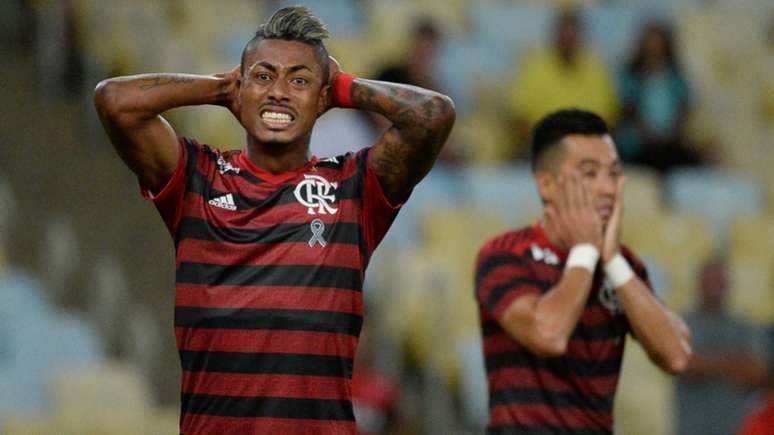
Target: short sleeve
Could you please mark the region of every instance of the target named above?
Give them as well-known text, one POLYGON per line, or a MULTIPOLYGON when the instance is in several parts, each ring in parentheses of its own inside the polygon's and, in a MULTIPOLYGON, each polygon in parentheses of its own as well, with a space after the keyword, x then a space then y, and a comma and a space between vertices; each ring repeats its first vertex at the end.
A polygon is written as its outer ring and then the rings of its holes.
POLYGON ((630 265, 633 271, 638 278, 640 278, 647 287, 652 293, 656 294, 651 283, 647 269, 643 261, 636 256, 632 251, 625 247, 621 247, 621 252, 624 257, 630 265))
POLYGON ((379 180, 369 161, 369 153, 372 148, 366 148, 357 153, 359 175, 362 179, 362 199, 363 203, 362 224, 365 237, 369 252, 373 252, 386 234, 405 201, 394 205, 385 195, 379 180))
POLYGON ((188 160, 191 153, 186 145, 187 140, 182 137, 178 139, 178 143, 181 149, 180 158, 177 168, 165 186, 156 194, 150 191, 146 186, 140 185, 142 195, 153 202, 162 218, 170 233, 174 238, 182 213, 183 205, 186 188, 187 177, 186 170, 188 160))
POLYGON ((519 297, 529 294, 540 294, 549 288, 549 284, 536 279, 525 257, 516 255, 515 253, 501 250, 492 250, 486 246, 480 251, 476 265, 475 285, 476 297, 479 305, 499 321, 508 306, 519 297))

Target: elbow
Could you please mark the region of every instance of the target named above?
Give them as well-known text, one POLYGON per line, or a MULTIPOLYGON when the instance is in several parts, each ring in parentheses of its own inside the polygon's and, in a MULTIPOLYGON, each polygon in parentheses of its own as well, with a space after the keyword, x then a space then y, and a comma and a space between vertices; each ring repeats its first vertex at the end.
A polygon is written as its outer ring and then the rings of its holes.
POLYGON ((446 129, 450 130, 456 119, 456 109, 453 100, 448 96, 441 94, 436 94, 431 97, 432 112, 439 125, 446 129))
POLYGON ((554 332, 545 330, 537 331, 528 344, 526 344, 530 351, 539 357, 544 358, 555 358, 563 356, 566 354, 568 346, 568 338, 554 332))
POLYGON ((107 79, 99 82, 95 88, 94 95, 94 105, 101 117, 105 117, 116 118, 121 112, 118 95, 117 84, 113 79, 107 79))
POLYGON ((679 375, 685 372, 690 364, 691 354, 690 350, 684 350, 662 359, 658 365, 666 372, 672 375, 679 375))

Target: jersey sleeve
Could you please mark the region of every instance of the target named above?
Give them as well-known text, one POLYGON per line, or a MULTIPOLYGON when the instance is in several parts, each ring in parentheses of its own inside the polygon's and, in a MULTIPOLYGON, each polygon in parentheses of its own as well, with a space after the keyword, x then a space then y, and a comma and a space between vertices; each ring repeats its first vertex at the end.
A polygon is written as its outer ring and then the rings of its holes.
POLYGON ((655 294, 655 292, 652 286, 647 269, 643 261, 636 256, 631 250, 626 247, 622 247, 621 250, 622 254, 627 261, 630 265, 633 271, 637 277, 641 279, 651 292, 655 294))
POLYGON ((182 215, 184 201, 191 162, 196 160, 197 148, 193 142, 183 137, 178 137, 178 144, 181 149, 180 158, 177 168, 167 183, 159 192, 154 194, 147 187, 140 184, 141 192, 143 196, 153 202, 164 222, 170 234, 174 237, 182 215))
POLYGON ((361 217, 361 223, 369 253, 374 251, 386 234, 405 201, 394 204, 385 196, 380 182, 374 170, 369 162, 369 155, 371 148, 366 148, 355 154, 358 167, 358 175, 362 181, 362 191, 363 211, 361 217))
POLYGON ((537 279, 534 275, 529 265, 529 258, 506 250, 492 249, 486 244, 480 251, 476 264, 475 285, 476 300, 481 307, 497 320, 500 321, 504 312, 513 301, 522 296, 530 294, 540 294, 549 288, 549 284, 537 279))

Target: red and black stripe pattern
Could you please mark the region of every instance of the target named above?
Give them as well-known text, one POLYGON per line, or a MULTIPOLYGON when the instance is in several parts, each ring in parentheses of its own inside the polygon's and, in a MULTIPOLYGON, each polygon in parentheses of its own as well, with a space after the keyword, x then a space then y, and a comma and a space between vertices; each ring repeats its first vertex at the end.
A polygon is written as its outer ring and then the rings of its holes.
MULTIPOLYGON (((479 253, 476 274, 476 296, 479 304, 489 391, 490 422, 488 434, 598 434, 613 433, 613 403, 624 349, 625 337, 630 327, 611 287, 605 281, 598 268, 584 312, 571 335, 566 355, 556 358, 541 358, 531 353, 508 334, 499 323, 506 308, 520 295, 545 293, 560 280, 567 256, 551 245, 539 225, 515 231, 510 231, 488 241, 479 253)), ((627 249, 623 248, 623 253, 637 274, 649 285, 644 265, 627 249)))
POLYGON ((153 199, 176 243, 176 285, 175 330, 182 368, 181 425, 182 434, 356 434, 350 391, 353 360, 362 323, 364 270, 373 251, 386 232, 400 207, 389 205, 367 163, 368 150, 321 161, 314 159, 294 173, 272 175, 253 165, 242 151, 222 153, 188 139, 181 139, 182 162, 166 187, 153 199))

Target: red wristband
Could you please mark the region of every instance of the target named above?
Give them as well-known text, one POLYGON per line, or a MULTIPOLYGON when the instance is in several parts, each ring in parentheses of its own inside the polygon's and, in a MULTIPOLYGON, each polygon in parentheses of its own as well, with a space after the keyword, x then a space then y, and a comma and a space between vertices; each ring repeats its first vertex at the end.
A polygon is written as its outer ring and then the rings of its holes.
POLYGON ((353 106, 351 95, 351 88, 353 80, 357 78, 353 75, 343 73, 339 73, 334 77, 333 86, 333 102, 336 107, 343 108, 352 108, 353 106))

